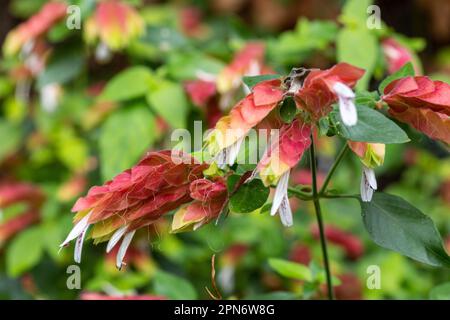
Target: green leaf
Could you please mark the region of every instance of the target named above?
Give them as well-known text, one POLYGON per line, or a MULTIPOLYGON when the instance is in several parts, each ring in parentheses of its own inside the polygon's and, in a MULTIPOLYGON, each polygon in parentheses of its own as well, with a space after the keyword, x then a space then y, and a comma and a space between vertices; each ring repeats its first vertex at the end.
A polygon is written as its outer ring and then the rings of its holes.
POLYGON ((168 63, 165 65, 171 78, 177 80, 182 80, 197 79, 199 70, 208 73, 213 74, 217 74, 223 69, 225 65, 222 61, 218 60, 200 52, 182 53, 178 51, 174 51, 169 57, 168 63))
POLYGON ((188 112, 188 103, 183 89, 180 84, 174 83, 175 82, 164 81, 150 91, 147 95, 147 101, 155 112, 174 128, 186 128, 186 120, 188 112))
POLYGON ((54 83, 63 84, 68 82, 78 76, 82 70, 84 66, 84 58, 83 51, 76 47, 70 46, 57 52, 50 60, 44 71, 39 74, 37 82, 38 87, 41 88, 46 85, 54 83))
POLYGON ((311 21, 305 18, 300 18, 297 23, 295 30, 284 32, 275 39, 268 42, 268 46, 267 50, 268 60, 287 65, 296 65, 303 61, 316 51, 325 51, 336 38, 338 27, 336 23, 331 21, 321 21, 317 20, 311 21))
POLYGON ((247 213, 252 212, 257 209, 264 205, 270 193, 270 189, 264 186, 261 180, 257 179, 253 179, 253 180, 240 186, 238 190, 230 199, 230 211, 237 213, 247 213))
POLYGON ((379 99, 379 95, 377 91, 367 92, 369 91, 361 91, 356 94, 355 103, 355 104, 360 105, 364 105, 373 108, 375 108, 376 104, 379 99))
POLYGON ((277 74, 265 74, 267 75, 251 76, 244 76, 243 78, 243 82, 250 88, 248 89, 253 89, 254 86, 263 81, 277 79, 281 78, 281 76, 277 74))
POLYGON ((450 282, 446 282, 435 287, 430 291, 429 296, 431 300, 450 300, 450 282))
POLYGON ((300 264, 288 261, 281 259, 272 258, 268 260, 271 268, 281 275, 285 277, 312 282, 312 274, 310 270, 307 266, 300 264))
POLYGON ((371 0, 347 0, 342 10, 342 14, 340 15, 339 20, 345 24, 346 26, 360 28, 366 28, 366 22, 368 17, 367 8, 374 2, 371 0))
POLYGON ((409 62, 406 64, 400 69, 396 72, 385 78, 380 84, 378 90, 380 94, 383 94, 385 87, 394 80, 409 76, 414 76, 415 74, 414 68, 411 62, 409 62))
POLYGON ((338 111, 333 111, 331 115, 337 129, 339 135, 346 139, 354 141, 389 144, 396 143, 404 143, 409 141, 409 139, 405 132, 394 122, 379 112, 366 106, 357 106, 358 120, 356 125, 349 127, 344 125, 342 120, 338 111))
POLYGON ((183 278, 163 271, 158 271, 155 275, 153 280, 154 282, 154 290, 155 294, 161 295, 174 300, 193 300, 197 298, 197 294, 192 284, 183 278))
POLYGON ((291 123, 295 117, 297 113, 297 108, 293 98, 289 97, 284 100, 279 110, 280 116, 285 123, 291 123))
POLYGON ((134 165, 154 141, 155 135, 155 118, 144 104, 137 104, 137 105, 126 107, 118 110, 111 115, 102 126, 99 143, 100 155, 101 171, 103 179, 110 179, 122 171, 134 165))
POLYGON ((100 100, 117 101, 123 101, 143 96, 149 92, 151 86, 154 81, 153 75, 149 69, 143 66, 137 66, 126 69, 115 76, 109 81, 99 97, 100 100))
POLYGON ((396 196, 379 192, 375 192, 371 202, 360 202, 364 224, 369 234, 374 242, 381 246, 398 252, 413 259, 430 265, 450 267, 450 259, 443 246, 442 240, 432 220, 426 215, 401 198, 396 196))
POLYGON ((13 239, 7 251, 6 258, 6 263, 8 274, 13 277, 16 277, 35 266, 39 261, 43 252, 43 235, 40 228, 34 227, 21 232, 18 236, 13 239))
POLYGON ((0 120, 0 135, 1 139, 0 148, 0 162, 7 156, 18 148, 22 138, 22 131, 19 126, 11 123, 4 120, 0 120))
POLYGON ((356 86, 357 90, 366 90, 376 64, 379 51, 379 47, 376 36, 367 29, 366 28, 356 29, 344 28, 338 34, 336 43, 337 49, 337 58, 339 62, 345 62, 361 68, 365 70, 365 74, 358 82, 356 86))

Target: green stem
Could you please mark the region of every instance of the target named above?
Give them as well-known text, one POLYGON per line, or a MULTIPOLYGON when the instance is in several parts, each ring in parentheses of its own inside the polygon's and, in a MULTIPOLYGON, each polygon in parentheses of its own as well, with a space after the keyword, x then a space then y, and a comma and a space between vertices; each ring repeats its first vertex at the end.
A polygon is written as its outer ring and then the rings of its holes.
POLYGON ((351 195, 353 194, 322 194, 321 193, 320 198, 331 199, 348 198, 348 199, 353 198, 354 198, 358 199, 359 195, 355 194, 351 195))
POLYGON ((313 199, 319 230, 321 247, 323 256, 324 264, 326 275, 327 288, 328 294, 328 298, 333 301, 334 298, 333 288, 328 255, 324 227, 321 211, 320 203, 319 199, 319 195, 317 191, 317 173, 316 162, 315 149, 313 136, 311 133, 310 161, 310 163, 312 174, 312 187, 313 199))
POLYGON ((310 193, 304 192, 300 190, 290 187, 288 189, 289 194, 291 194, 300 199, 306 201, 312 200, 312 194, 310 193))
POLYGON ((321 195, 325 194, 326 189, 333 175, 339 164, 343 158, 346 153, 348 149, 348 145, 349 144, 345 143, 344 147, 341 149, 338 155, 328 173, 326 177, 319 193, 321 195))

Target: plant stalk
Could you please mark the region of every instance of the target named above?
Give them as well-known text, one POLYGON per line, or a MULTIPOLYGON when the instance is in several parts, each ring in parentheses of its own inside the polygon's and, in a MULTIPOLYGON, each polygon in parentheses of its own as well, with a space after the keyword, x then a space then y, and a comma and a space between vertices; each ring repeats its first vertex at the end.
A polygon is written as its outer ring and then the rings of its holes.
POLYGON ((313 200, 317 219, 319 230, 321 246, 326 276, 328 299, 333 301, 334 297, 331 274, 328 255, 325 233, 321 210, 318 191, 317 190, 317 172, 316 163, 315 148, 313 136, 311 133, 310 161, 310 163, 312 174, 312 188, 313 200))

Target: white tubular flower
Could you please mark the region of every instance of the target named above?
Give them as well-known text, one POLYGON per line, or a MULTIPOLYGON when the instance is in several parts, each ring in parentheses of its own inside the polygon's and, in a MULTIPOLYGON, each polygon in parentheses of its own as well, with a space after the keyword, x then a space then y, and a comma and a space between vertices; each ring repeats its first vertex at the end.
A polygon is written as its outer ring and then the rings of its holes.
POLYGON ((372 199, 373 194, 376 189, 377 191, 377 183, 374 170, 363 165, 363 169, 362 173, 360 190, 361 196, 361 200, 364 202, 370 202, 372 199))
POLYGON ((58 106, 62 92, 61 86, 59 84, 55 83, 51 83, 44 86, 42 88, 40 92, 40 100, 42 106, 45 111, 50 112, 50 113, 55 111, 58 106))
POLYGON ((290 171, 286 171, 280 178, 276 188, 274 197, 271 209, 271 215, 274 216, 278 212, 280 216, 280 220, 284 226, 289 227, 293 225, 293 218, 292 213, 289 202, 288 193, 288 187, 289 177, 290 171))
POLYGON ((333 85, 333 90, 338 97, 339 101, 339 107, 340 115, 344 124, 348 126, 352 126, 356 125, 357 121, 357 111, 354 102, 355 95, 351 88, 342 83, 338 82, 333 85))
POLYGON ((119 250, 116 257, 116 266, 119 270, 121 269, 123 264, 123 260, 126 254, 126 252, 130 244, 135 233, 135 230, 134 230, 125 234, 125 235, 119 248, 119 250))
POLYGON ((242 143, 245 138, 246 137, 239 138, 236 142, 220 151, 215 157, 215 159, 219 167, 219 168, 224 169, 227 165, 232 166, 235 162, 238 156, 240 149, 242 143))
POLYGON ((105 63, 109 62, 112 58, 113 55, 108 45, 103 42, 100 42, 97 46, 95 50, 95 60, 100 63, 105 63))

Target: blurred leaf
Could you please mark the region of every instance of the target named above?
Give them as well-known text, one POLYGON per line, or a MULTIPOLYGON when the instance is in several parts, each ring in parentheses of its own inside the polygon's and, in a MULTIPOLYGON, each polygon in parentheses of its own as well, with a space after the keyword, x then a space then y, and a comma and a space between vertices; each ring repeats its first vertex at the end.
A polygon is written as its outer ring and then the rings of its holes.
POLYGON ((69 168, 73 170, 81 169, 85 167, 88 160, 89 152, 88 147, 85 140, 78 136, 76 134, 72 128, 66 126, 59 129, 55 135, 55 143, 57 147, 56 153, 61 162, 69 168))
POLYGON ((240 186, 236 193, 230 198, 230 211, 237 213, 250 213, 264 205, 270 193, 270 189, 264 186, 261 180, 257 179, 253 179, 253 180, 240 186))
POLYGON ((437 286, 432 289, 429 294, 430 299, 435 300, 450 300, 450 282, 446 282, 448 283, 444 283, 437 286))
POLYGON ((249 89, 253 89, 254 86, 263 81, 277 79, 281 78, 281 76, 277 74, 264 74, 266 75, 252 76, 244 76, 243 78, 243 82, 247 85, 249 89))
POLYGON ((170 55, 167 64, 163 67, 167 68, 168 72, 171 77, 176 80, 180 80, 197 79, 199 72, 203 72, 209 74, 216 75, 224 68, 225 64, 221 61, 209 56, 199 52, 189 52, 181 54, 180 52, 175 52, 170 55))
POLYGON ((70 47, 56 51, 55 55, 52 56, 45 69, 39 74, 37 82, 38 87, 41 88, 46 85, 54 83, 63 84, 68 82, 80 74, 84 66, 84 56, 81 48, 70 46, 70 47))
POLYGON ((140 104, 123 108, 110 115, 103 125, 101 131, 99 143, 100 153, 101 172, 104 180, 110 179, 122 171, 134 165, 154 141, 155 133, 155 121, 154 117, 145 105, 140 104))
POLYGON ((307 266, 297 263, 291 262, 286 260, 271 258, 269 260, 269 264, 276 272, 285 277, 300 280, 311 282, 313 280, 312 275, 310 270, 307 266))
POLYGON ((135 66, 124 70, 115 76, 107 84, 105 88, 98 99, 112 101, 123 101, 143 96, 149 92, 151 84, 154 80, 152 74, 147 67, 141 66, 135 66))
POLYGON ((378 90, 380 94, 383 94, 384 92, 385 87, 394 80, 409 76, 414 76, 415 72, 414 73, 414 68, 411 62, 406 63, 401 69, 385 78, 380 84, 378 90))
POLYGON ((442 240, 432 220, 427 216, 400 197, 379 192, 376 192, 371 202, 360 202, 364 224, 371 237, 374 242, 383 247, 396 251, 413 259, 430 265, 450 267, 450 259, 443 246, 442 240))
POLYGON ((19 126, 0 119, 0 135, 1 139, 0 148, 0 162, 7 156, 14 152, 18 148, 22 138, 22 132, 19 126))
POLYGON ((192 284, 183 278, 163 271, 158 271, 155 275, 153 280, 154 284, 154 290, 155 294, 161 295, 174 300, 192 300, 197 298, 197 294, 192 284))
POLYGON ((368 17, 367 8, 374 2, 371 0, 347 0, 342 10, 339 20, 345 24, 350 27, 366 28, 366 22, 368 17))
POLYGON ((165 81, 160 83, 147 94, 147 101, 155 112, 174 128, 186 128, 186 121, 188 110, 188 103, 183 89, 180 84, 172 82, 165 81))
POLYGON ((394 122, 378 111, 365 106, 357 106, 358 117, 358 121, 356 125, 349 127, 344 125, 339 113, 339 111, 332 111, 332 118, 338 131, 338 134, 348 140, 365 142, 389 144, 394 143, 404 143, 409 141, 409 139, 405 132, 394 122))
POLYGON ((37 12, 47 1, 48 0, 15 0, 11 2, 10 8, 11 12, 14 16, 22 18, 26 18, 37 12))
POLYGON ((8 274, 14 277, 16 277, 35 266, 39 261, 43 252, 43 235, 39 227, 34 227, 24 231, 14 238, 8 248, 6 256, 6 263, 8 274))
POLYGON ((367 88, 375 66, 379 52, 379 48, 377 40, 374 34, 365 27, 361 29, 353 29, 345 28, 340 31, 338 35, 336 44, 337 48, 337 58, 338 62, 345 62, 364 69, 366 74, 357 83, 356 88, 360 90, 366 90, 367 88))
POLYGON ((13 84, 8 78, 4 77, 0 77, 0 98, 4 98, 5 97, 11 93, 13 89, 13 84))
POLYGON ((278 38, 269 42, 268 47, 268 51, 269 61, 273 61, 284 64, 289 64, 293 65, 299 63, 311 55, 315 50, 324 50, 335 40, 338 29, 337 25, 331 21, 310 21, 302 17, 297 23, 295 30, 282 33, 278 38))

